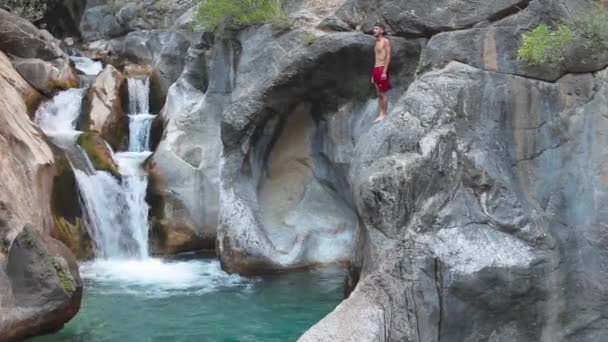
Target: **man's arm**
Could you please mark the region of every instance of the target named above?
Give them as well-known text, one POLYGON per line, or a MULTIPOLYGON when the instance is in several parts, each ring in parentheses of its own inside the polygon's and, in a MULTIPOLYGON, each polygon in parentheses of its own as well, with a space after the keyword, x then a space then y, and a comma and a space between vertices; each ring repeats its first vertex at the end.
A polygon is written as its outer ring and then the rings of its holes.
POLYGON ((382 79, 386 79, 390 64, 391 60, 392 51, 391 44, 389 40, 385 38, 384 43, 386 55, 384 63, 384 69, 382 75, 382 79))

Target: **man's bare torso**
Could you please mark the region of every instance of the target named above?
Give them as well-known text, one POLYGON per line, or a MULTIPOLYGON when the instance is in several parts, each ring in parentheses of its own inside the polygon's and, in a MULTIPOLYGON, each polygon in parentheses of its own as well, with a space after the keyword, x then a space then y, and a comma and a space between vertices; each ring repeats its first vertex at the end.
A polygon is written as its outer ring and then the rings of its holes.
POLYGON ((382 37, 382 38, 376 40, 375 49, 375 66, 384 66, 388 51, 387 46, 389 43, 387 38, 382 37))

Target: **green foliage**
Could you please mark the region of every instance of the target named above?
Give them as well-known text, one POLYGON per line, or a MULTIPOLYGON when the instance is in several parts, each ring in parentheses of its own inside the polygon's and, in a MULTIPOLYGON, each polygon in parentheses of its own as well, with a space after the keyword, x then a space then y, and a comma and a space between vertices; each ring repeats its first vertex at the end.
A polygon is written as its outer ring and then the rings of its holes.
POLYGON ((283 8, 283 4, 284 0, 204 0, 199 6, 197 12, 197 19, 201 21, 208 30, 216 30, 221 22, 226 20, 227 26, 233 28, 244 26, 270 23, 277 28, 286 28, 290 26, 289 20, 283 8))
POLYGON ((72 278, 64 269, 61 264, 57 259, 53 258, 51 262, 60 281, 61 285, 66 292, 71 296, 76 291, 76 287, 72 278))
POLYGON ((18 16, 33 22, 42 19, 46 11, 47 7, 47 0, 2 0, 0 3, 0 7, 18 16))
POLYGON ((303 38, 303 41, 305 45, 310 45, 314 43, 315 40, 316 42, 317 36, 311 33, 306 33, 303 38))
POLYGON ((558 25, 556 29, 551 29, 548 25, 543 23, 530 32, 523 35, 522 42, 518 51, 518 58, 522 59, 531 64, 536 65, 548 63, 554 63, 562 61, 565 49, 572 43, 575 35, 574 31, 567 26, 563 24, 558 25))
POLYGON ((533 31, 523 34, 521 43, 518 52, 518 58, 527 62, 533 65, 557 63, 563 61, 566 50, 573 47, 575 43, 579 43, 591 50, 594 55, 600 55, 608 53, 608 9, 598 6, 594 12, 583 16, 580 18, 551 27, 547 24, 543 23, 536 27, 533 31))
POLYGON ((585 17, 581 20, 575 23, 575 24, 583 39, 585 46, 590 49, 596 54, 600 54, 608 52, 608 10, 601 8, 599 10, 592 14, 585 17))

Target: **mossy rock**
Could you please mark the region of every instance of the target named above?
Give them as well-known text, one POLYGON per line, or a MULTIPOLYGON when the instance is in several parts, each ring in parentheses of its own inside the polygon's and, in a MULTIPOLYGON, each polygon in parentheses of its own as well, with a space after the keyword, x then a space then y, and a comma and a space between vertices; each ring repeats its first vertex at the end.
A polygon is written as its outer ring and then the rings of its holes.
POLYGON ((54 228, 51 234, 52 237, 64 243, 79 260, 87 260, 94 257, 93 245, 89 234, 84 225, 84 221, 80 218, 76 218, 75 223, 72 223, 64 217, 54 217, 54 228))
POLYGON ((69 270, 67 272, 58 257, 53 257, 51 262, 62 287, 70 297, 76 292, 77 286, 74 280, 70 275, 69 270))
POLYGON ((50 143, 51 150, 53 151, 55 163, 55 175, 53 179, 53 187, 51 197, 51 209, 54 216, 58 216, 66 218, 71 224, 75 224, 76 220, 82 217, 82 211, 78 192, 78 188, 74 172, 70 163, 64 151, 50 143))
POLYGON ((97 170, 110 172, 116 178, 120 179, 120 175, 118 167, 112 158, 112 156, 105 142, 97 132, 84 132, 77 138, 77 144, 82 147, 87 154, 93 166, 97 170))

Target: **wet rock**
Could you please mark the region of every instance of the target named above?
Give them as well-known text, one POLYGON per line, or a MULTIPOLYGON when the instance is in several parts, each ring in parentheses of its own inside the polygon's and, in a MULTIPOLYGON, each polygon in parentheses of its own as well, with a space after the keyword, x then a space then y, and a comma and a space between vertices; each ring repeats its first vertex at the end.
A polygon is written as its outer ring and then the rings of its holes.
POLYGON ((58 330, 78 312, 82 297, 82 282, 79 276, 78 266, 74 258, 66 247, 59 242, 49 237, 45 237, 32 227, 26 226, 12 243, 8 256, 6 271, 12 289, 13 303, 16 307, 7 312, 3 310, 0 322, 0 334, 9 341, 51 332, 58 330))
POLYGON ((25 58, 38 58, 47 61, 66 57, 64 53, 54 39, 50 34, 46 34, 28 21, 3 10, 0 9, 0 50, 7 54, 18 57, 25 58))
POLYGON ((13 65, 20 75, 39 91, 45 95, 49 96, 58 91, 78 87, 79 83, 79 79, 70 65, 67 60, 62 59, 60 63, 55 63, 57 67, 50 63, 44 61, 40 59, 29 58, 27 59, 17 59, 13 61, 13 65))
POLYGON ((108 148, 105 141, 99 133, 93 132, 85 132, 80 135, 77 140, 77 144, 82 147, 87 154, 93 166, 97 170, 110 172, 115 178, 120 178, 120 174, 117 166, 112 157, 112 153, 108 148))
POLYGON ((124 109, 127 104, 125 103, 128 96, 127 82, 125 76, 112 66, 108 65, 98 76, 87 92, 83 105, 83 109, 82 118, 79 123, 79 129, 83 130, 96 132, 116 150, 125 150, 128 142, 128 117, 124 109))

